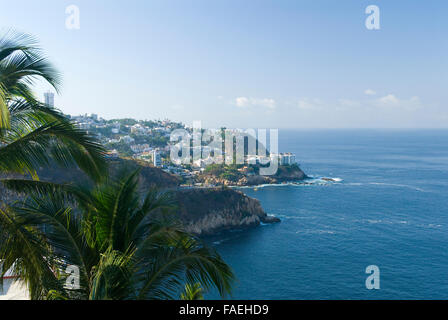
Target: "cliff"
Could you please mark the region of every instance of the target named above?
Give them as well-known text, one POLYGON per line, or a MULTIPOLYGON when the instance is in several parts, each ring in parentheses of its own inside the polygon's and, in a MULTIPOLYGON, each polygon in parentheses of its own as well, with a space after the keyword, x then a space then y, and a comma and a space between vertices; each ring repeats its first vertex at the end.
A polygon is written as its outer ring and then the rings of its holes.
POLYGON ((241 192, 225 188, 203 188, 199 189, 181 189, 176 194, 179 205, 179 215, 187 231, 200 235, 210 235, 219 232, 232 229, 243 229, 258 226, 260 222, 269 223, 279 222, 279 219, 269 216, 263 210, 259 201, 249 197, 241 192))

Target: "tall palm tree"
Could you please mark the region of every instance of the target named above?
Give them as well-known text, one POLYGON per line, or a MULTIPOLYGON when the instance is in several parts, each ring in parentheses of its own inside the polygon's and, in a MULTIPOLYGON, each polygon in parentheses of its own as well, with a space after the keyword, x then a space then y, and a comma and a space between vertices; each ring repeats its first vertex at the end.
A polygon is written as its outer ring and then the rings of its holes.
POLYGON ((32 87, 36 81, 43 80, 52 86, 58 92, 60 84, 60 75, 44 55, 33 38, 25 34, 9 32, 0 39, 0 182, 19 184, 20 180, 9 180, 1 179, 6 174, 14 173, 31 175, 37 181, 36 171, 42 166, 47 166, 54 161, 60 165, 66 166, 75 164, 95 180, 100 179, 106 172, 104 157, 104 149, 94 138, 84 131, 79 129, 57 110, 38 101, 33 94, 32 87))
MULTIPOLYGON (((181 226, 173 215, 174 204, 170 195, 152 188, 142 200, 138 196, 138 171, 128 174, 121 172, 118 176, 91 188, 76 186, 66 186, 64 192, 59 189, 49 194, 32 193, 25 203, 12 206, 0 211, 0 228, 4 230, 0 244, 0 259, 4 259, 4 267, 12 269, 27 285, 32 299, 178 299, 183 288, 199 283, 206 289, 214 286, 223 297, 230 292, 234 275, 230 268, 214 250, 203 245, 200 241, 183 231, 181 226), (79 287, 70 290, 65 286, 68 279, 64 272, 68 264, 79 267, 79 287)), ((197 292, 186 297, 198 297, 201 293, 197 292)))

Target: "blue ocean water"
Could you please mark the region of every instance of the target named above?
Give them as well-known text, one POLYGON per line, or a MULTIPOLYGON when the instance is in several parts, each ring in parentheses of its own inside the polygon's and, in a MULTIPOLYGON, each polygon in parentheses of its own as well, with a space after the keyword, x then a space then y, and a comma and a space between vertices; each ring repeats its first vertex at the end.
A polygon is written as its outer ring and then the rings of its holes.
MULTIPOLYGON (((218 251, 233 268, 238 278, 233 297, 237 299, 448 299, 448 130, 284 130, 279 132, 280 152, 294 152, 302 168, 308 175, 341 178, 340 182, 334 183, 292 186, 268 186, 257 189, 249 188, 240 189, 247 194, 260 200, 266 212, 280 217, 283 222, 273 225, 265 225, 248 231, 230 232, 211 239, 218 251), (370 265, 377 265, 380 269, 380 290, 367 290, 365 284, 366 277, 365 268, 370 265)), ((209 294, 207 298, 217 298, 216 294, 209 294)))

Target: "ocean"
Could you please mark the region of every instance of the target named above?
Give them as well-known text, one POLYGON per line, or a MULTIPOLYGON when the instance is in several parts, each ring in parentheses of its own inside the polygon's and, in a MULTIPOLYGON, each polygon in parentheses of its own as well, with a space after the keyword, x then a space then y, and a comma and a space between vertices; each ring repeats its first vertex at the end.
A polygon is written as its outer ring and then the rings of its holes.
MULTIPOLYGON (((259 200, 267 213, 279 217, 283 222, 272 225, 264 225, 250 230, 225 233, 208 240, 232 267, 238 279, 233 292, 233 299, 448 299, 448 130, 279 130, 279 148, 281 152, 294 152, 302 169, 315 179, 307 185, 266 186, 259 188, 240 188, 244 193, 259 200), (367 290, 366 285, 366 268, 370 265, 377 265, 380 271, 380 289, 367 290), (323 182, 319 177, 339 178, 337 182, 323 182)), ((212 291, 205 298, 220 298, 212 291)))

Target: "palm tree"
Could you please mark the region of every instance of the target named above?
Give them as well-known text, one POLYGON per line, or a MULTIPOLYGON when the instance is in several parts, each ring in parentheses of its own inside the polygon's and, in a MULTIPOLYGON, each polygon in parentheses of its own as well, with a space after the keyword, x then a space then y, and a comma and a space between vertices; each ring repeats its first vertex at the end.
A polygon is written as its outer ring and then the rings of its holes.
MULTIPOLYGON (((58 92, 60 84, 60 75, 45 57, 33 38, 27 35, 13 32, 9 32, 4 36, 0 38, 0 183, 20 185, 22 180, 5 180, 4 175, 13 173, 30 175, 34 180, 38 180, 36 171, 42 166, 47 166, 54 162, 60 165, 67 166, 75 164, 95 180, 99 179, 106 173, 106 167, 104 159, 104 149, 94 138, 84 131, 79 129, 57 110, 38 101, 32 91, 33 84, 39 80, 43 80, 52 86, 58 92)), ((41 185, 37 181, 33 185, 41 185)))
MULTIPOLYGON (((121 172, 116 177, 90 188, 78 186, 66 186, 48 194, 32 193, 24 204, 17 204, 0 211, 0 227, 3 231, 0 247, 0 259, 4 260, 5 269, 11 268, 28 287, 32 299, 177 299, 186 284, 200 283, 206 290, 214 286, 223 297, 230 292, 234 276, 230 268, 214 250, 203 245, 199 240, 184 232, 178 221, 173 215, 174 203, 169 193, 160 192, 156 189, 149 190, 143 199, 139 199, 138 184, 138 170, 130 174, 121 172), (65 273, 67 265, 72 265, 79 269, 79 286, 71 290, 66 287, 68 279, 65 273)), ((195 294, 184 297, 197 297, 202 293, 194 286, 195 294)))

